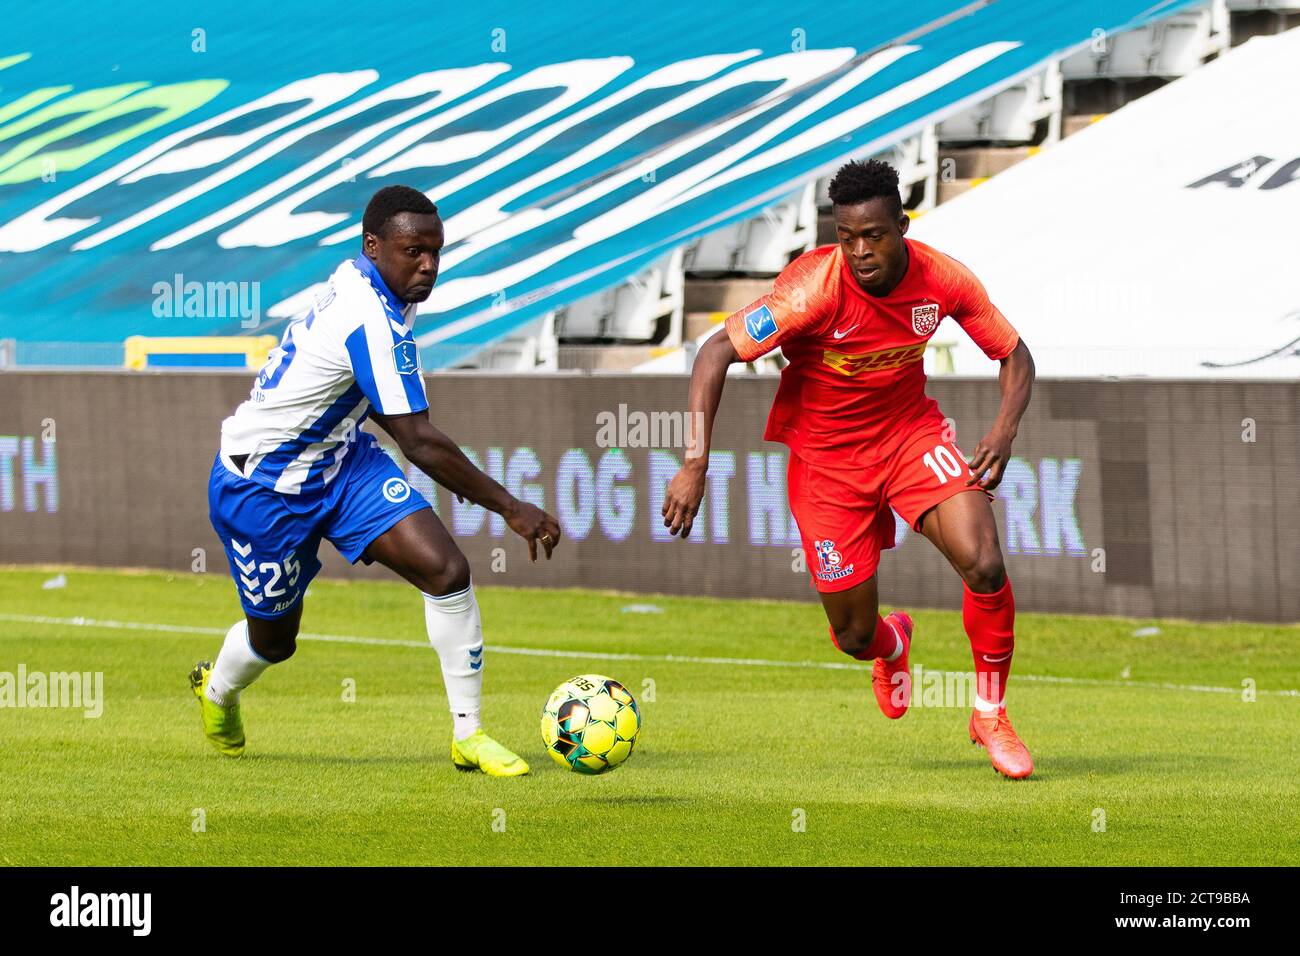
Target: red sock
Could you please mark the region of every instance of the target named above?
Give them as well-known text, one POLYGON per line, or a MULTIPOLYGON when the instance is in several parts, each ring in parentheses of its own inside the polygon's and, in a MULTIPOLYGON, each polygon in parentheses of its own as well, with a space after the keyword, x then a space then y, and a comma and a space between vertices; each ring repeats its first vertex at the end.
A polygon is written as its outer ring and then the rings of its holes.
MULTIPOLYGON (((849 655, 858 660, 868 660, 892 654, 896 648, 899 637, 890 625, 885 623, 881 617, 877 614, 876 629, 873 639, 867 648, 857 654, 849 655)), ((836 648, 847 654, 839 643, 832 628, 830 628, 830 637, 836 648)))
POLYGON ((964 585, 963 622, 971 644, 977 680, 977 693, 982 700, 1005 706, 1004 697, 1014 649, 1014 627, 1015 605, 1009 576, 1000 590, 990 594, 975 593, 964 585))

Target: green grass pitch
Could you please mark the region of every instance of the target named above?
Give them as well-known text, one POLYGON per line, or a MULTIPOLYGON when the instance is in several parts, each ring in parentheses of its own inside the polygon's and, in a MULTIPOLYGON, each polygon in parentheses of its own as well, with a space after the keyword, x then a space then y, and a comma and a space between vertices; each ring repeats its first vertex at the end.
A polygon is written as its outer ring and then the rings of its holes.
MULTIPOLYGON (((66 570, 66 587, 42 589, 59 568, 0 571, 0 672, 103 671, 105 708, 97 720, 71 709, 0 709, 0 864, 190 864, 775 864, 954 865, 1294 864, 1300 854, 1300 695, 1300 626, 1220 625, 1020 614, 1009 712, 1036 758, 1035 777, 1018 783, 1000 778, 965 736, 967 709, 920 706, 895 723, 881 716, 869 691, 869 672, 833 650, 818 605, 480 587, 487 646, 485 726, 532 763, 532 776, 501 780, 456 772, 448 758, 450 726, 435 656, 425 643, 420 597, 404 584, 315 582, 310 591, 298 653, 243 695, 249 749, 242 760, 223 759, 205 743, 186 677, 196 659, 213 656, 238 607, 225 576, 66 570), (588 671, 623 680, 640 701, 645 725, 628 764, 598 778, 566 772, 543 754, 538 729, 540 709, 555 684, 588 671), (663 613, 623 613, 631 603, 658 605, 663 613), (1247 678, 1258 688, 1254 702, 1241 699, 1247 678), (1133 630, 1155 623, 1161 633, 1139 638, 1133 630), (348 680, 355 682, 355 702, 343 700, 348 680)), ((959 613, 919 610, 912 664, 942 671, 971 668, 959 613)))

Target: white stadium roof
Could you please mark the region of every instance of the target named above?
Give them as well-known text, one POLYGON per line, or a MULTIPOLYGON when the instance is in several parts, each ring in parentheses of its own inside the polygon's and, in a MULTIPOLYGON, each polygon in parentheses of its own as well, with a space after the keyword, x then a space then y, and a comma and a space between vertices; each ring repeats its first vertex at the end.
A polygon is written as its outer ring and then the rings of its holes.
MULTIPOLYGON (((1102 376, 1295 378, 1300 372, 1300 108, 1300 28, 1277 36, 1256 38, 916 220, 910 234, 964 261, 983 281, 994 300, 1031 346, 1040 376, 1102 376)), ((934 341, 955 343, 952 352, 956 374, 993 375, 998 371, 954 325, 946 322, 934 341)))

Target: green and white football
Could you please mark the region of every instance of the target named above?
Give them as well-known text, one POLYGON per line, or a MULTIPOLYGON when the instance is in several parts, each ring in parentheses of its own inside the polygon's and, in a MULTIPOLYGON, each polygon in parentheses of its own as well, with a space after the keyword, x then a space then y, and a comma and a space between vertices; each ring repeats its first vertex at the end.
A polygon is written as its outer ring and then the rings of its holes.
POLYGON ((587 674, 571 678, 563 683, 550 695, 541 715, 541 735, 547 751, 556 762, 578 773, 601 774, 613 769, 626 761, 632 752, 641 728, 641 718, 638 706, 631 693, 619 682, 602 675, 587 674))

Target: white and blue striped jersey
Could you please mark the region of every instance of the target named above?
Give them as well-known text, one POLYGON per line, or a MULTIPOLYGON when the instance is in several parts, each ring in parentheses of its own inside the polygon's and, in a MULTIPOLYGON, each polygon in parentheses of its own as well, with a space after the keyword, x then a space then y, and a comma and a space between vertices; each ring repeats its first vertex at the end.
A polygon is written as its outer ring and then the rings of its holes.
POLYGON ((428 407, 416 346, 412 334, 417 305, 404 303, 388 289, 372 261, 363 254, 340 264, 330 278, 328 291, 318 297, 310 313, 290 325, 258 375, 250 396, 222 425, 221 459, 229 470, 279 492, 296 495, 324 489, 338 473, 357 440, 361 424, 372 409, 385 416, 420 412, 428 407), (241 470, 230 458, 248 455, 241 470))

